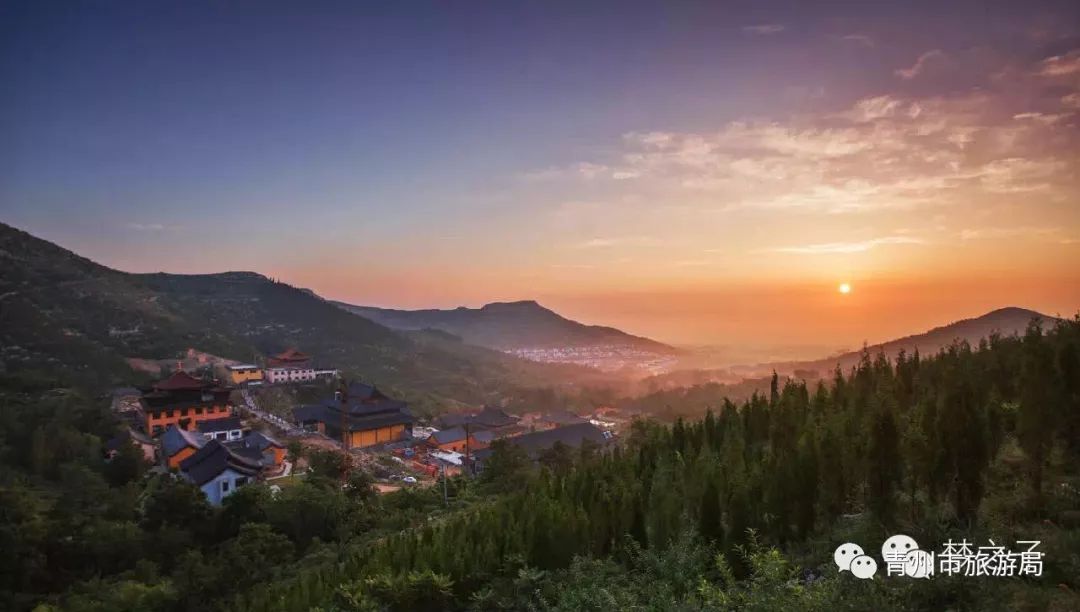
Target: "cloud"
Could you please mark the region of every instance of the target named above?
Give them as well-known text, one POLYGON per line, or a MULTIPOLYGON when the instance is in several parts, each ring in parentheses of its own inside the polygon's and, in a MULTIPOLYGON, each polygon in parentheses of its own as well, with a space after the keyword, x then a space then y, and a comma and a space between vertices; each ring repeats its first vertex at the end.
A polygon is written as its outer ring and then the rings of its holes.
POLYGON ((593 264, 551 264, 549 268, 558 269, 581 270, 591 270, 597 267, 593 264))
POLYGON ((1054 236, 1060 233, 1061 229, 1056 227, 1018 226, 1020 227, 992 227, 963 229, 959 235, 962 240, 996 239, 1022 237, 1043 237, 1054 236))
POLYGON ((850 34, 842 36, 840 40, 856 43, 862 46, 870 48, 876 46, 876 41, 871 36, 863 34, 859 34, 850 34))
POLYGON ((1067 76, 1080 73, 1080 48, 1063 55, 1049 57, 1040 62, 1037 73, 1041 76, 1046 77, 1058 77, 1067 76))
POLYGON ((770 23, 768 24, 764 24, 745 26, 741 27, 743 32, 751 35, 760 36, 766 36, 776 34, 786 30, 786 25, 775 23, 770 23))
POLYGON ((125 227, 128 229, 136 231, 155 232, 160 232, 171 228, 163 224, 157 223, 146 223, 128 222, 125 227))
POLYGON ((607 178, 617 180, 624 180, 635 177, 632 173, 625 171, 615 171, 606 165, 588 162, 581 162, 565 167, 551 167, 520 174, 520 178, 529 181, 547 181, 570 178, 576 178, 588 180, 607 178))
MULTIPOLYGON (((1080 134, 1075 108, 1080 108, 1080 83, 1054 81, 1052 88, 1038 74, 1046 60, 1009 60, 1008 70, 993 65, 994 83, 981 88, 952 88, 916 95, 884 91, 854 99, 844 108, 768 117, 745 116, 723 123, 708 131, 644 130, 625 132, 610 152, 566 167, 562 173, 572 182, 591 176, 598 183, 579 197, 607 203, 588 208, 576 207, 559 218, 569 232, 585 227, 602 235, 613 231, 608 221, 614 216, 628 219, 621 231, 632 234, 653 232, 655 223, 688 229, 716 222, 719 215, 760 213, 861 215, 887 211, 892 216, 923 209, 929 217, 949 210, 964 215, 996 207, 1020 206, 1019 198, 1034 196, 1031 208, 1070 206, 1080 192, 1080 134)), ((925 78, 918 87, 929 92, 936 84, 925 78)), ((926 53, 911 72, 922 71, 926 53)))
POLYGON ((882 245, 904 245, 925 244, 924 240, 909 236, 889 236, 854 242, 837 242, 781 247, 769 250, 773 252, 797 254, 844 254, 865 252, 882 245))
POLYGON ((985 190, 998 193, 1016 193, 1042 190, 1050 188, 1050 179, 1060 171, 1065 170, 1065 163, 1059 160, 1047 159, 1040 160, 1012 157, 991 161, 979 169, 978 176, 985 190))
POLYGON ((1036 112, 1026 112, 1022 113, 1014 114, 1013 118, 1017 120, 1030 120, 1039 122, 1047 125, 1055 123, 1069 116, 1067 113, 1059 114, 1047 114, 1036 112))
POLYGON ((578 174, 584 178, 588 179, 592 179, 605 174, 609 173, 610 169, 606 165, 584 162, 576 165, 575 169, 578 174))
POLYGON ((916 98, 887 93, 855 100, 845 111, 800 115, 778 120, 749 119, 732 121, 712 132, 644 131, 623 134, 620 151, 595 163, 605 177, 633 176, 635 188, 648 189, 650 196, 701 202, 704 197, 716 201, 714 211, 797 209, 841 213, 953 205, 962 206, 977 194, 1004 195, 1045 190, 1047 196, 1061 197, 1070 181, 1068 167, 1077 162, 1080 152, 1074 126, 1063 114, 1032 111, 1030 99, 1021 89, 1031 84, 1020 80, 1015 98, 1004 98, 983 92, 916 98))
POLYGON ((924 72, 931 63, 945 58, 945 54, 940 50, 935 49, 924 53, 920 55, 912 66, 908 68, 897 69, 894 74, 904 80, 910 80, 915 78, 924 72))
POLYGON ((578 249, 602 249, 623 246, 657 246, 663 243, 656 238, 649 236, 619 236, 617 237, 595 237, 578 243, 571 246, 578 249))
POLYGON ((841 115, 859 122, 865 122, 894 116, 901 112, 916 116, 922 109, 916 105, 906 103, 902 100, 889 95, 882 95, 858 100, 853 107, 841 115))

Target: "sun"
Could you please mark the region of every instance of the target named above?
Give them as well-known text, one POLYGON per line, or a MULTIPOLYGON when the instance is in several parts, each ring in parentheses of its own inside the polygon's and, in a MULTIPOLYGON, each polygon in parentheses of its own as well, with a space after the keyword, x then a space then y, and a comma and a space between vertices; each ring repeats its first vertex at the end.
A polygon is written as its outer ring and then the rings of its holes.
POLYGON ((838 288, 839 293, 844 294, 848 294, 851 292, 852 288, 850 284, 845 282, 840 284, 838 288))

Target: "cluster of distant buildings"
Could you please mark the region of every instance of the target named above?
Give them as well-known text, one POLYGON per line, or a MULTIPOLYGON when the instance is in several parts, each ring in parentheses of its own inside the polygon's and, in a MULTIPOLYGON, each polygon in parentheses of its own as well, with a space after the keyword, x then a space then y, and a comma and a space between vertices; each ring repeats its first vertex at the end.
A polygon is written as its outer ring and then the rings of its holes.
MULTIPOLYGON (((313 367, 309 356, 293 347, 267 359, 266 367, 248 364, 228 366, 226 383, 197 377, 180 369, 149 387, 121 389, 114 394, 114 408, 129 424, 129 428, 107 443, 106 450, 111 456, 124 444, 133 444, 140 448, 148 461, 193 483, 201 489, 211 503, 217 504, 244 484, 282 473, 287 470, 285 446, 269 434, 251 430, 245 425, 231 399, 234 390, 267 384, 303 383, 337 375, 337 370, 313 367)), ((316 404, 297 407, 294 416, 295 425, 305 431, 340 442, 346 450, 397 442, 410 438, 414 420, 405 403, 386 396, 373 386, 355 382, 337 390, 333 396, 316 404)))
POLYGON ((122 390, 113 404, 130 427, 105 445, 110 454, 117 451, 122 443, 133 443, 141 449, 145 458, 165 470, 172 471, 199 487, 211 503, 218 504, 228 495, 245 484, 282 471, 285 465, 285 447, 270 435, 247 428, 230 401, 231 390, 214 381, 203 380, 183 371, 179 371, 147 388, 122 390))
POLYGON ((290 348, 280 353, 268 358, 266 366, 262 367, 254 364, 241 364, 228 366, 229 378, 232 384, 238 386, 257 386, 265 384, 283 384, 309 382, 322 378, 332 378, 338 375, 337 369, 318 368, 313 365, 310 356, 294 348, 290 348))
POLYGON ((633 371, 656 375, 671 371, 678 362, 678 358, 672 355, 654 352, 628 345, 597 345, 595 346, 579 346, 509 349, 504 351, 524 359, 545 363, 569 363, 594 368, 604 372, 633 371))
MULTIPOLYGON (((230 399, 234 390, 252 386, 313 381, 338 371, 313 368, 309 356, 293 348, 269 358, 265 367, 250 365, 229 365, 227 383, 197 377, 180 370, 146 388, 119 390, 114 399, 114 409, 129 422, 129 428, 106 444, 107 453, 114 454, 124 443, 138 446, 148 461, 197 485, 212 504, 220 504, 223 499, 247 483, 289 473, 285 446, 271 435, 248 428, 230 399)), ((356 381, 341 385, 321 401, 297 406, 292 410, 292 424, 281 422, 295 434, 297 430, 331 440, 347 452, 360 449, 395 454, 400 462, 428 475, 481 471, 496 440, 504 439, 535 459, 558 444, 574 449, 586 444, 605 445, 613 439, 614 422, 586 418, 564 411, 511 415, 500 408, 488 406, 474 413, 442 415, 432 427, 418 427, 406 402, 389 397, 374 386, 356 381)))
POLYGON ((547 451, 559 444, 573 450, 590 443, 602 448, 614 439, 614 429, 602 427, 571 412, 528 413, 520 416, 509 414, 500 408, 487 406, 475 413, 442 415, 436 422, 437 428, 417 430, 417 442, 412 449, 414 462, 452 474, 463 471, 480 472, 493 453, 492 445, 497 440, 505 440, 508 445, 518 447, 529 459, 538 460, 547 451))
POLYGON ((193 483, 201 489, 211 503, 218 504, 227 496, 247 483, 283 473, 287 469, 285 446, 271 435, 247 428, 230 399, 233 389, 266 384, 283 384, 312 381, 337 374, 336 370, 313 367, 310 357, 293 347, 267 359, 266 367, 248 364, 228 366, 226 384, 214 379, 202 379, 180 369, 149 387, 120 389, 114 393, 114 409, 130 426, 106 444, 106 452, 112 456, 125 444, 136 444, 147 460, 193 483))

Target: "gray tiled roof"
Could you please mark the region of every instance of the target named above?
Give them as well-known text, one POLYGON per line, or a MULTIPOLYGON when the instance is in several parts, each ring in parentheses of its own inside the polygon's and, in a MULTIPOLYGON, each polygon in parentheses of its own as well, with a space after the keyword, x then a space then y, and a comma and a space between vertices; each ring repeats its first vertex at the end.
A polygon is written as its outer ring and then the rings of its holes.
POLYGON ((486 444, 492 442, 495 438, 494 432, 482 430, 471 434, 472 436, 477 442, 486 444))
MULTIPOLYGON (((545 451, 560 443, 572 448, 578 448, 586 442, 590 442, 600 445, 607 443, 608 439, 600 429, 590 423, 584 422, 555 428, 549 430, 539 431, 505 439, 509 443, 521 448, 531 457, 535 459, 545 451)), ((483 460, 491 455, 491 449, 484 449, 476 453, 477 458, 483 460)))
POLYGON ((243 456, 216 440, 211 440, 195 453, 180 463, 180 469, 191 481, 200 486, 218 476, 227 469, 231 469, 248 476, 255 476, 260 472, 261 466, 258 460, 243 456))
POLYGON ((454 427, 454 428, 443 430, 434 433, 429 437, 438 444, 445 444, 464 440, 466 436, 464 428, 460 427, 454 427))
POLYGON ((510 415, 501 408, 486 406, 476 414, 447 414, 440 416, 437 422, 443 430, 468 424, 475 430, 488 429, 494 429, 512 426, 519 421, 518 417, 510 415))
POLYGON ((273 446, 275 447, 284 448, 282 444, 275 439, 264 433, 257 431, 253 431, 242 439, 244 446, 257 449, 261 451, 273 446))
POLYGON ((586 423, 587 421, 581 417, 566 410, 559 410, 555 411, 552 411, 543 415, 541 420, 559 425, 566 425, 586 423))
POLYGON ((178 426, 172 425, 160 436, 162 451, 165 457, 172 457, 184 448, 189 447, 198 449, 204 446, 207 441, 205 437, 199 434, 181 429, 178 426))
POLYGON ((243 428, 242 419, 237 416, 229 416, 224 418, 204 420, 200 420, 195 424, 199 432, 208 433, 230 431, 243 428))
POLYGON ((512 425, 518 422, 518 417, 510 415, 500 408, 495 407, 485 406, 480 412, 472 417, 472 422, 489 428, 498 428, 512 425))
POLYGON ((310 422, 323 422, 338 428, 344 418, 347 428, 351 431, 358 431, 400 424, 411 425, 413 418, 405 402, 389 398, 371 386, 356 382, 349 384, 344 402, 335 397, 324 399, 317 403, 299 406, 293 409, 294 420, 301 423, 310 422))

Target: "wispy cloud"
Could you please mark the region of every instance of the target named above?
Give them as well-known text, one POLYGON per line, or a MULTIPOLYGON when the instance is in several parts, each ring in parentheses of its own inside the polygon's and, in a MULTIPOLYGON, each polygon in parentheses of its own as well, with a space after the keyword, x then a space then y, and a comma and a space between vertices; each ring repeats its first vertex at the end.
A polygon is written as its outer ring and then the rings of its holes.
POLYGON ((799 254, 841 254, 865 252, 882 245, 904 245, 925 244, 924 240, 909 236, 886 236, 867 240, 851 242, 836 242, 780 247, 768 250, 773 252, 799 254))
MULTIPOLYGON (((1077 163, 1080 151, 1068 113, 1034 112, 1022 95, 1013 108, 981 91, 962 95, 912 98, 893 94, 878 95, 856 100, 846 111, 788 117, 781 120, 736 120, 710 132, 687 133, 666 131, 630 132, 622 136, 621 151, 604 159, 568 167, 568 176, 635 177, 635 183, 672 200, 714 200, 717 210, 762 209, 798 209, 842 213, 964 204, 978 195, 1004 195, 1041 191, 1051 198, 1070 183, 1069 167, 1077 163)), ((1032 83, 1002 83, 1019 89, 1032 83)), ((1055 92, 1054 102, 1063 96, 1055 92)))
POLYGON ((897 69, 893 74, 905 80, 910 80, 915 78, 924 72, 931 63, 943 59, 946 55, 940 50, 935 49, 924 53, 918 57, 913 65, 908 68, 897 69))
POLYGON ((552 264, 548 267, 555 269, 574 270, 591 270, 597 267, 593 264, 585 264, 577 263, 575 264, 552 264))
POLYGON ((842 36, 841 40, 858 44, 865 47, 875 47, 876 41, 869 35, 855 33, 842 36))
POLYGON ((786 27, 785 25, 777 23, 771 23, 767 24, 763 24, 743 26, 742 31, 748 34, 758 36, 766 36, 776 34, 785 31, 786 27))
POLYGON ((612 173, 611 168, 602 164, 587 162, 580 162, 567 167, 551 167, 524 173, 520 177, 529 181, 542 181, 566 178, 574 178, 593 179, 603 177, 611 177, 612 173))
POLYGON ((617 236, 615 237, 596 237, 571 245, 575 248, 582 249, 601 249, 622 246, 658 246, 663 242, 653 236, 617 236))
POLYGON ((1070 116, 1068 113, 1050 114, 1035 112, 1026 112, 1022 113, 1014 114, 1013 118, 1017 120, 1027 120, 1036 121, 1047 125, 1059 122, 1059 121, 1070 116))
POLYGON ((547 181, 563 179, 600 180, 604 179, 618 181, 630 180, 639 176, 635 171, 627 169, 615 169, 603 164, 587 162, 581 162, 564 167, 551 167, 520 174, 520 178, 526 181, 547 181))
POLYGON ((159 232, 174 228, 173 227, 158 223, 145 223, 129 222, 124 226, 128 229, 136 231, 153 232, 159 232))
POLYGON ((1065 163, 1055 159, 1034 159, 1011 157, 993 161, 983 166, 978 173, 983 189, 992 192, 1009 194, 1044 190, 1050 188, 1052 178, 1065 169, 1065 163))
POLYGON ((919 106, 889 95, 882 95, 863 99, 856 102, 852 108, 839 115, 849 118, 857 122, 866 122, 895 116, 899 113, 903 113, 913 117, 918 115, 922 111, 919 106))
MULTIPOLYGON (((562 173, 572 202, 551 211, 564 249, 592 249, 596 255, 622 254, 662 244, 641 236, 659 236, 671 252, 664 265, 696 260, 714 237, 722 237, 725 253, 765 253, 798 264, 790 255, 825 258, 870 252, 920 253, 969 240, 1005 235, 979 227, 993 222, 990 213, 1025 208, 1039 224, 1072 223, 1060 213, 1075 201, 1080 179, 1074 169, 1080 166, 1079 78, 1055 78, 1052 84, 1040 75, 1045 59, 1011 60, 1007 71, 994 62, 984 62, 984 77, 993 79, 992 88, 943 85, 946 71, 970 70, 974 64, 956 54, 923 74, 928 59, 925 55, 909 72, 924 76, 913 83, 892 81, 894 88, 852 100, 846 107, 805 105, 798 114, 738 117, 709 129, 690 131, 644 129, 625 133, 602 154, 565 166, 562 173), (768 243, 743 227, 775 226, 777 231, 768 243), (914 233, 901 233, 897 227, 918 227, 914 233)), ((1053 240, 1078 237, 1071 231, 1038 239, 1041 248, 1053 240)), ((995 249, 995 243, 969 244, 972 249, 995 249)))
POLYGON ((1055 227, 1027 226, 1019 226, 1017 227, 989 227, 964 229, 960 233, 960 239, 968 240, 998 239, 1024 237, 1057 237, 1062 229, 1055 227))
POLYGON ((1038 70, 1038 74, 1045 77, 1058 77, 1067 76, 1080 73, 1080 48, 1069 52, 1068 54, 1049 57, 1043 60, 1040 64, 1038 70))

